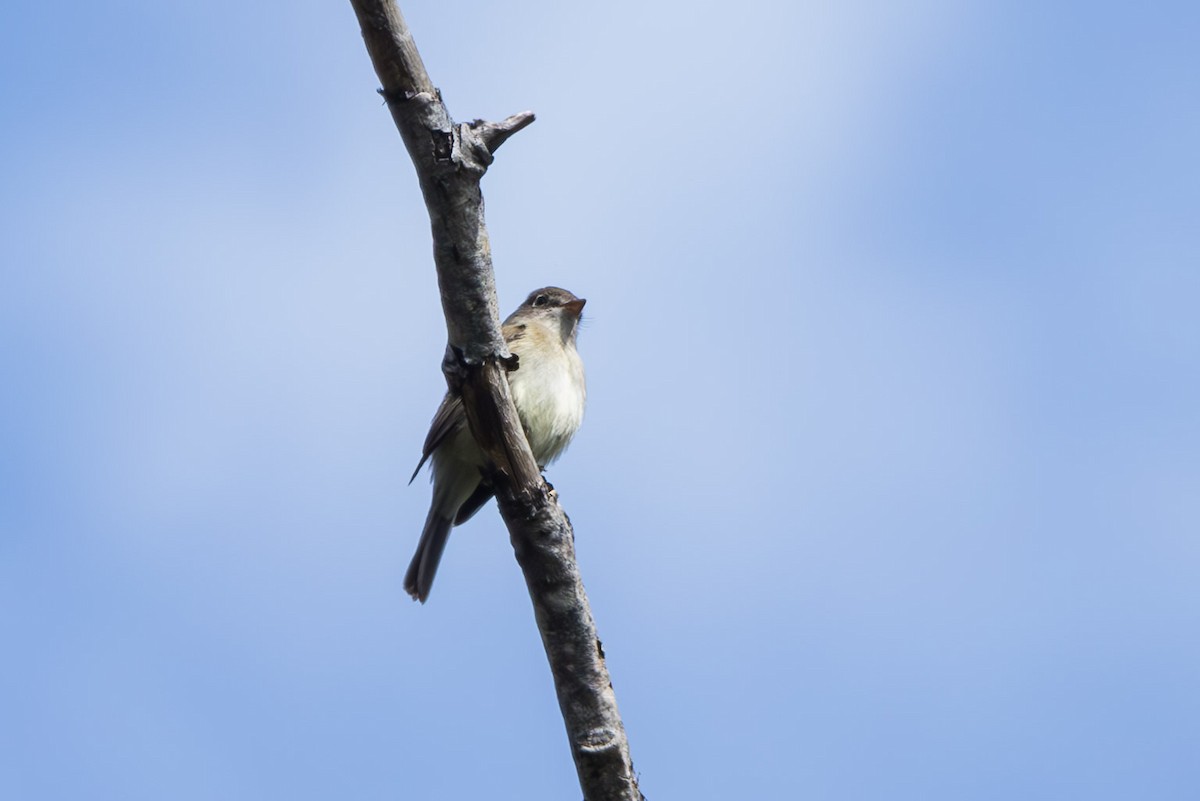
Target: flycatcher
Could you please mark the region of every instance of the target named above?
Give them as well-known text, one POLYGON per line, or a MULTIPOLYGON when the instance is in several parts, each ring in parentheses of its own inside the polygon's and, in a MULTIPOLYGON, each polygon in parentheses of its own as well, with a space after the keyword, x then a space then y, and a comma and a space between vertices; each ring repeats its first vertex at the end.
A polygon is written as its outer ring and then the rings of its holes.
MULTIPOLYGON (((504 323, 501 330, 510 351, 518 356, 518 369, 507 374, 512 396, 535 460, 543 470, 563 452, 582 423, 586 396, 584 369, 575 344, 584 301, 562 288, 547 287, 534 291, 504 323)), ((469 429, 460 396, 447 394, 438 408, 425 441, 421 459, 413 475, 413 479, 427 460, 431 461, 433 488, 431 505, 417 549, 405 577, 405 591, 423 603, 427 598, 452 527, 468 521, 495 493, 481 475, 487 461, 469 429)))

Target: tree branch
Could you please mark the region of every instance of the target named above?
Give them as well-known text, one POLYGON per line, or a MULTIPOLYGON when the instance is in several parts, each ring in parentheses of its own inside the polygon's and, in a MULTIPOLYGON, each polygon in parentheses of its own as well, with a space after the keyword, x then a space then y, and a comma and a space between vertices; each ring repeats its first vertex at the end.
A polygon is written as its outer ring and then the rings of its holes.
POLYGON ((497 124, 480 120, 455 125, 427 73, 405 21, 393 0, 351 0, 388 106, 415 167, 430 218, 440 293, 449 336, 443 367, 451 391, 461 393, 472 433, 491 461, 490 478, 519 563, 523 571, 550 666, 585 801, 641 801, 627 740, 576 561, 571 523, 542 478, 511 399, 506 370, 519 369, 502 336, 479 182, 502 143, 535 120, 531 112, 518 113, 497 124))

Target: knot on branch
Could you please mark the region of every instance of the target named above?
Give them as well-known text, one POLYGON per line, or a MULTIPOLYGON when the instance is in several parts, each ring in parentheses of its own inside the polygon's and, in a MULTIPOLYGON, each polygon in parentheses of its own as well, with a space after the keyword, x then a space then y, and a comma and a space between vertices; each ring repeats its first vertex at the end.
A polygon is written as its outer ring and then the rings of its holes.
POLYGON ((482 175, 494 160, 494 152, 514 134, 531 124, 536 118, 532 112, 525 111, 511 116, 500 122, 489 122, 477 119, 469 123, 461 124, 456 127, 456 149, 459 163, 468 169, 482 175))
POLYGON ((433 94, 422 91, 411 91, 403 89, 396 89, 390 90, 380 87, 377 91, 388 105, 401 105, 414 100, 419 100, 425 104, 436 102, 441 102, 440 90, 435 90, 433 94))
POLYGON ((497 149, 514 134, 518 132, 534 122, 536 118, 533 112, 525 111, 510 116, 501 122, 495 123, 477 119, 468 124, 471 129, 482 144, 490 154, 494 154, 497 149))
POLYGON ((497 503, 511 516, 529 523, 538 522, 536 533, 544 539, 548 537, 555 540, 560 533, 547 516, 547 511, 552 505, 552 489, 540 474, 535 478, 520 482, 491 482, 499 486, 509 486, 509 490, 496 492, 497 503))
POLYGON ((603 727, 586 731, 578 743, 578 750, 589 753, 594 753, 620 747, 620 735, 612 729, 603 727))
POLYGON ((506 349, 499 351, 477 347, 467 350, 448 342, 443 358, 442 365, 443 372, 453 389, 458 389, 465 377, 469 368, 477 368, 490 359, 495 359, 506 372, 516 370, 520 359, 506 349))

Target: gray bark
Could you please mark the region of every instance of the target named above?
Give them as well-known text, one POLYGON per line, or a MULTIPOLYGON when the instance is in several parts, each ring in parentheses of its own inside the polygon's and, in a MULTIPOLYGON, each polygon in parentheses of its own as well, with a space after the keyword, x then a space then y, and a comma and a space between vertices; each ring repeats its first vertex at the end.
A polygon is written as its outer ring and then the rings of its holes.
POLYGON ((414 164, 431 222, 434 256, 449 342, 443 368, 451 391, 461 393, 472 433, 490 459, 490 478, 520 566, 523 571, 550 666, 585 801, 642 800, 607 668, 575 557, 572 525, 537 467, 510 396, 506 370, 520 368, 507 349, 501 331, 480 183, 500 144, 535 119, 530 111, 514 115, 501 122, 454 123, 427 73, 401 13, 392 0, 351 0, 388 106, 414 164))

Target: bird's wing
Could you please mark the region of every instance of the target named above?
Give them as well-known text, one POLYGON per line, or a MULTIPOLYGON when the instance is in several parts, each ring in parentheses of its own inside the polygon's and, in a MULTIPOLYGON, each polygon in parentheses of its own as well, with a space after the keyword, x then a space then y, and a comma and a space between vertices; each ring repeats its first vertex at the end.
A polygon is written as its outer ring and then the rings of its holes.
POLYGON ((436 448, 449 438, 454 435, 467 424, 460 396, 448 394, 444 398, 435 415, 423 446, 421 458, 409 481, 410 485, 420 470, 436 448))
MULTIPOLYGON (((460 396, 448 393, 444 398, 435 415, 423 446, 422 456, 410 480, 410 484, 439 445, 462 429, 467 423, 460 396)), ((508 323, 501 328, 506 341, 510 344, 525 337, 527 325, 521 323, 508 323)), ((474 513, 488 498, 484 497, 476 502, 470 514, 474 513)))
POLYGON ((481 482, 472 495, 459 507, 454 520, 454 526, 463 524, 468 520, 485 504, 494 496, 494 490, 486 480, 481 482))

